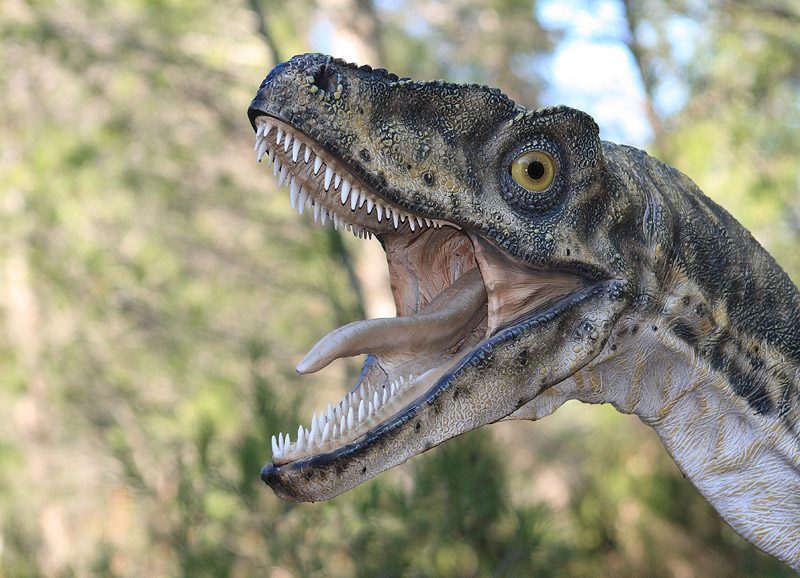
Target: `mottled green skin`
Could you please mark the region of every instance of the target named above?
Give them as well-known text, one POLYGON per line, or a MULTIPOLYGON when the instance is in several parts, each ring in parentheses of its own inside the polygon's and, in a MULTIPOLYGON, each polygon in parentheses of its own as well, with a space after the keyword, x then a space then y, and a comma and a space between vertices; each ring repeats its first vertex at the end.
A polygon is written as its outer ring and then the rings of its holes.
POLYGON ((645 201, 635 210, 628 210, 619 223, 617 246, 631 244, 634 248, 625 260, 641 263, 636 307, 656 314, 663 309, 665 295, 675 296, 676 278, 685 278, 680 304, 684 314, 667 329, 728 378, 732 393, 744 397, 755 412, 790 418, 787 422, 797 428, 800 391, 797 372, 800 365, 800 294, 790 279, 774 260, 730 214, 703 194, 688 177, 637 149, 605 143, 604 149, 609 171, 619 180, 616 187, 645 201), (654 277, 652 283, 645 283, 649 273, 654 277))
MULTIPOLYGON (((708 198, 683 174, 636 149, 600 141, 596 124, 587 114, 563 106, 528 112, 495 89, 482 86, 400 80, 394 75, 318 55, 301 55, 275 68, 265 80, 249 109, 251 121, 263 113, 279 118, 317 141, 383 198, 410 213, 454 223, 490 251, 538 269, 575 273, 586 279, 587 289, 566 302, 499 330, 434 387, 419 404, 371 432, 366 439, 331 453, 279 467, 268 465, 262 476, 281 497, 298 500, 327 499, 456 435, 520 412, 536 417, 553 410, 535 410, 541 393, 589 377, 594 367, 638 367, 657 356, 680 355, 687 365, 704 367, 702 383, 718 389, 715 395, 742 398, 741 412, 751 412, 761 428, 784 432, 796 447, 800 396, 800 293, 784 272, 735 219, 708 198), (512 159, 529 148, 546 149, 557 161, 558 175, 554 184, 541 194, 527 192, 513 182, 507 169, 512 159), (646 331, 660 346, 651 352, 637 351, 646 331)), ((658 423, 660 416, 606 399, 626 411, 636 411, 649 423, 658 423)), ((798 568, 797 552, 774 553, 798 568)), ((664 440, 680 464, 682 456, 664 440)), ((704 428, 715 428, 710 415, 704 428)))

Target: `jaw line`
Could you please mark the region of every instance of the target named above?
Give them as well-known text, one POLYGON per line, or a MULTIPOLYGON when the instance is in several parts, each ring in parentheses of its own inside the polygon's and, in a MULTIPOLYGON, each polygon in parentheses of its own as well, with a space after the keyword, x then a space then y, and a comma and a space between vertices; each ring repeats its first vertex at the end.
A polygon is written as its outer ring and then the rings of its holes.
MULTIPOLYGON (((328 452, 318 454, 280 465, 271 462, 265 465, 261 472, 261 479, 275 491, 286 498, 301 501, 295 493, 289 492, 281 477, 292 472, 301 472, 307 474, 314 470, 356 457, 368 451, 377 442, 398 431, 416 416, 424 406, 433 404, 456 380, 465 371, 485 356, 512 339, 518 339, 521 332, 540 323, 551 321, 567 310, 602 294, 613 280, 593 284, 567 296, 543 310, 534 310, 504 327, 491 337, 487 338, 461 358, 430 388, 421 396, 392 417, 367 432, 355 441, 328 452)), ((555 384, 548 384, 528 398, 521 398, 521 406, 528 402, 541 392, 555 384)), ((398 465, 404 460, 394 463, 390 459, 382 470, 398 465)), ((344 488, 333 495, 337 495, 349 488, 344 488)))

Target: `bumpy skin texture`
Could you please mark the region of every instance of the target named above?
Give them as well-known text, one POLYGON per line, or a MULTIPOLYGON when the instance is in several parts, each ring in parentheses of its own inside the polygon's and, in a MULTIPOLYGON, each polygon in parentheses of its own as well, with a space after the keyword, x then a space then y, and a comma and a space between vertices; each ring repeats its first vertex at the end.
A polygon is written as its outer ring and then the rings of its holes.
POLYGON ((462 228, 480 252, 537 270, 573 273, 585 279, 585 288, 545 310, 538 310, 495 331, 417 402, 355 443, 330 453, 278 467, 267 465, 262 476, 282 498, 298 500, 327 499, 458 434, 501 419, 540 419, 570 399, 611 404, 653 426, 682 470, 738 533, 800 571, 800 294, 786 274, 737 221, 707 197, 683 174, 636 149, 600 141, 596 123, 586 114, 563 106, 529 112, 492 87, 400 80, 395 75, 318 55, 302 55, 278 66, 265 78, 249 111, 251 122, 263 114, 280 119, 314 140, 385 201, 413 215, 445 220, 462 228), (558 166, 556 182, 543 193, 529 193, 512 182, 507 165, 520 153, 533 148, 550 152, 558 166))

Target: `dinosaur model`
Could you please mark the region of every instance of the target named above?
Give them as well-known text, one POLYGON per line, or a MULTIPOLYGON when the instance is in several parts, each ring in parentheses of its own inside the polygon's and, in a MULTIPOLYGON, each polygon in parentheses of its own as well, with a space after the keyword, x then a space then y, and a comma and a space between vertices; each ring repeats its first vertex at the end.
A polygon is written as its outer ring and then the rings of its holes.
POLYGON ((288 186, 292 208, 362 237, 376 237, 385 249, 397 317, 352 322, 323 337, 296 367, 300 374, 317 371, 338 358, 368 353, 360 377, 344 399, 313 415, 308 425, 272 439, 273 457, 261 477, 283 499, 302 501, 327 500, 459 434, 502 419, 541 419, 570 399, 609 404, 653 427, 682 471, 737 533, 800 572, 800 293, 777 263, 732 216, 705 196, 685 175, 636 149, 599 140, 597 125, 588 114, 562 106, 528 111, 492 87, 416 81, 319 54, 295 56, 268 73, 249 109, 259 160, 268 155, 280 185, 288 186))

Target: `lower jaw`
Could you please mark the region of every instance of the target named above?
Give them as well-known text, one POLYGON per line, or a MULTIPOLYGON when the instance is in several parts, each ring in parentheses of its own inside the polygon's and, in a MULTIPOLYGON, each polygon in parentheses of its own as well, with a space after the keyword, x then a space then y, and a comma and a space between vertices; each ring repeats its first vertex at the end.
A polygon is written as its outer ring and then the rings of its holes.
POLYGON ((486 315, 487 305, 485 299, 477 312, 473 315, 471 328, 451 350, 418 351, 413 354, 383 356, 370 354, 365 361, 359 378, 348 394, 336 405, 329 403, 327 408, 312 417, 312 426, 296 436, 294 442, 278 439, 278 452, 273 437, 273 463, 277 466, 289 466, 331 456, 372 437, 402 414, 411 410, 429 396, 434 389, 440 385, 442 379, 472 353, 485 336, 487 321, 486 315), (309 432, 316 425, 315 439, 324 441, 311 452, 309 432), (305 443, 307 448, 303 452, 298 448, 300 443, 305 443))
POLYGON ((465 383, 475 383, 474 369, 484 376, 485 359, 497 357, 506 343, 515 340, 543 322, 549 322, 588 301, 609 293, 618 282, 608 281, 589 285, 549 306, 532 312, 513 322, 459 354, 432 386, 410 404, 354 441, 328 451, 283 464, 269 463, 261 471, 261 479, 281 497, 293 501, 318 501, 333 498, 382 472, 453 437, 505 417, 529 400, 520 398, 518 390, 487 396, 483 387, 464 387, 465 383))

